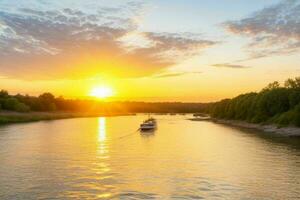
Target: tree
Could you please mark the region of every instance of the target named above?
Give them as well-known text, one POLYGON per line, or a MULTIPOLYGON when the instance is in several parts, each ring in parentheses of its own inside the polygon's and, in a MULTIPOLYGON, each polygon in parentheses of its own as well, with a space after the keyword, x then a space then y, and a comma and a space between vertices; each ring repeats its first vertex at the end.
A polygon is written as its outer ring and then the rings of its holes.
POLYGON ((263 90, 263 91, 276 89, 279 88, 280 88, 280 83, 278 81, 274 81, 274 82, 268 84, 263 90))
POLYGON ((297 77, 293 79, 290 78, 285 81, 284 86, 287 88, 297 89, 296 88, 300 89, 300 77, 297 77))
POLYGON ((300 127, 300 104, 299 104, 295 107, 294 111, 295 110, 294 122, 294 126, 295 125, 299 127, 300 127))
POLYGON ((9 95, 7 91, 5 90, 1 90, 0 93, 0 98, 7 98, 9 95))
POLYGON ((23 103, 19 103, 15 105, 14 110, 18 112, 29 112, 30 111, 30 107, 23 103))
POLYGON ((285 87, 280 87, 280 84, 276 81, 271 83, 260 92, 258 93, 253 93, 243 94, 236 97, 232 99, 225 99, 210 105, 209 113, 214 117, 224 119, 244 120, 256 123, 269 122, 275 123, 283 125, 289 125, 293 124, 299 126, 300 126, 300 78, 296 78, 294 79, 288 79, 285 84, 285 87))
POLYGON ((40 99, 44 100, 45 101, 50 102, 54 101, 55 98, 53 94, 49 93, 44 93, 40 95, 39 98, 40 99))
POLYGON ((57 109, 56 104, 52 102, 53 103, 51 103, 47 105, 47 110, 50 111, 55 111, 57 109))
POLYGON ((3 108, 7 110, 15 110, 16 105, 19 103, 21 103, 15 98, 12 97, 5 99, 3 103, 3 108))
POLYGON ((55 103, 55 98, 53 94, 49 93, 44 93, 37 98, 40 100, 41 104, 41 110, 44 111, 54 111, 58 108, 57 107, 55 103))
POLYGON ((296 90, 294 89, 289 92, 289 97, 288 95, 289 100, 290 108, 292 108, 299 104, 300 102, 300 90, 296 90))

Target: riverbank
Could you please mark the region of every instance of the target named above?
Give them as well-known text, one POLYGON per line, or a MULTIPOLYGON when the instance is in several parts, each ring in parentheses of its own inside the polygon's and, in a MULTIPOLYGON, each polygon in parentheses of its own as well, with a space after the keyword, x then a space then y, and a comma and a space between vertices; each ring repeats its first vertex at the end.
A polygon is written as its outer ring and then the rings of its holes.
POLYGON ((0 114, 0 125, 15 123, 34 122, 34 121, 51 120, 61 119, 74 118, 80 118, 93 117, 112 116, 131 115, 133 114, 127 113, 91 113, 85 112, 87 113, 77 112, 34 112, 22 113, 5 111, 1 111, 0 114))
POLYGON ((228 125, 242 128, 253 129, 282 136, 291 137, 296 137, 294 136, 300 137, 300 128, 298 127, 278 127, 278 125, 272 124, 265 124, 267 125, 250 123, 247 122, 235 120, 226 120, 213 118, 209 118, 205 117, 207 118, 193 118, 189 120, 196 121, 211 121, 216 123, 228 125))

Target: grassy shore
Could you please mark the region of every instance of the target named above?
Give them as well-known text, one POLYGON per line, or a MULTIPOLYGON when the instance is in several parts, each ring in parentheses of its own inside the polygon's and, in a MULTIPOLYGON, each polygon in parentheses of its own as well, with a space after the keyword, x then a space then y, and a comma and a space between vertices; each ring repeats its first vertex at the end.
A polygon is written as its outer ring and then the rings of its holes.
POLYGON ((129 113, 92 113, 72 112, 34 112, 22 113, 5 111, 1 111, 0 114, 0 125, 14 123, 35 122, 33 121, 50 120, 62 119, 73 118, 96 117, 107 116, 109 116, 132 115, 129 113))

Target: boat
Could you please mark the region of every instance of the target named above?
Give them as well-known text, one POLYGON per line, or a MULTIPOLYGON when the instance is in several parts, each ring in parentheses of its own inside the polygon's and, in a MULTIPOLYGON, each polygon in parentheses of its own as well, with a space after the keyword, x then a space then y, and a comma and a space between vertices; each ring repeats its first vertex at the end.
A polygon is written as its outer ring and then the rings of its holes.
POLYGON ((143 122, 140 126, 140 130, 143 131, 148 131, 156 129, 157 126, 156 119, 152 118, 149 118, 143 122))

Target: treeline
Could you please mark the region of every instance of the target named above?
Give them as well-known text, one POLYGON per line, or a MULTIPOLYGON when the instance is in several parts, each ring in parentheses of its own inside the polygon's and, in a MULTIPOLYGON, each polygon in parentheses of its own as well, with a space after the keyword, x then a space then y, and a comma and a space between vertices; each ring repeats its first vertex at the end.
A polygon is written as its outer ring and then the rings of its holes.
POLYGON ((6 91, 1 89, 0 94, 0 109, 2 110, 6 110, 19 112, 40 111, 53 111, 57 110, 57 106, 56 103, 57 99, 50 93, 45 93, 37 97, 33 97, 28 95, 21 95, 19 94, 15 95, 11 95, 6 91))
POLYGON ((185 113, 204 112, 207 104, 195 103, 190 103, 170 102, 158 103, 136 102, 105 102, 93 100, 85 100, 65 99, 62 97, 56 97, 50 93, 45 93, 38 96, 20 95, 21 94, 14 95, 10 95, 6 90, 0 90, 0 110, 4 110, 20 112, 40 111, 44 112, 55 111, 78 112, 85 112, 104 113, 108 114, 121 113, 145 113, 149 112, 154 113, 185 113))
POLYGON ((300 126, 300 77, 292 79, 287 79, 282 87, 277 81, 270 84, 259 92, 254 94, 254 92, 240 95, 232 99, 225 99, 215 103, 210 104, 207 109, 207 112, 213 117, 223 119, 238 120, 242 120, 247 121, 253 123, 274 123, 286 126, 291 125, 300 126))

